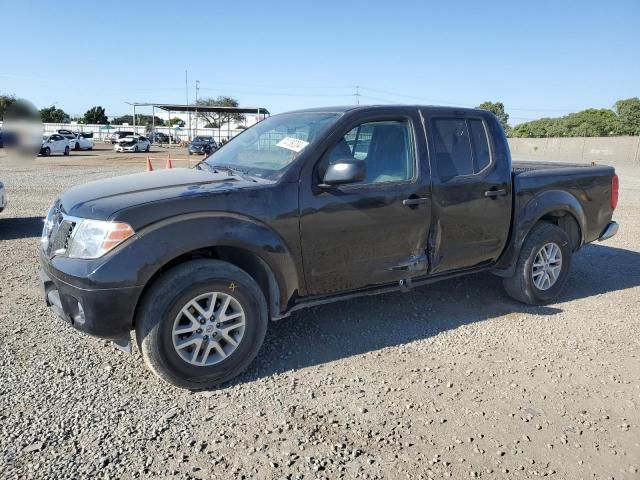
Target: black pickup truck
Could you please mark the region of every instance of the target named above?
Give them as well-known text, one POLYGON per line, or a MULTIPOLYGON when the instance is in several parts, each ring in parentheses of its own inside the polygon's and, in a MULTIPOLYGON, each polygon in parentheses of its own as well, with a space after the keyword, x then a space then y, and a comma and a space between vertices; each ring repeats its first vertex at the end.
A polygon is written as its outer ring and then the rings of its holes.
POLYGON ((524 303, 537 304, 555 301, 567 281, 572 255, 586 243, 613 237, 619 226, 611 220, 618 199, 618 178, 610 166, 512 162, 504 132, 494 115, 482 110, 413 106, 364 106, 305 110, 273 116, 246 130, 193 168, 140 173, 78 186, 63 193, 49 208, 42 237, 40 280, 45 301, 61 318, 85 333, 109 339, 129 351, 132 330, 148 366, 164 380, 188 389, 204 389, 232 378, 248 366, 260 349, 269 323, 305 306, 401 289, 484 270, 503 277, 507 294, 524 303))

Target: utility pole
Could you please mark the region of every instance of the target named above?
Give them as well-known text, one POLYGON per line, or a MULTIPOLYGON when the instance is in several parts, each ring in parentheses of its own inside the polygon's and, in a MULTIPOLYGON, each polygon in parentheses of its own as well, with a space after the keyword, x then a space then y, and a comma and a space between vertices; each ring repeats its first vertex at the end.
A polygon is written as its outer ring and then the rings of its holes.
POLYGON ((195 101, 196 109, 195 114, 196 112, 195 121, 195 136, 199 135, 198 134, 198 117, 197 106, 199 90, 199 80, 195 80, 195 101))
MULTIPOLYGON (((189 105, 188 83, 188 70, 185 70, 185 88, 186 100, 186 104, 189 105)), ((191 113, 189 110, 188 115, 188 139, 192 138, 191 137, 191 113)))
POLYGON ((359 99, 360 96, 359 91, 359 85, 357 85, 355 86, 356 90, 355 96, 356 100, 356 104, 358 105, 360 104, 359 99))

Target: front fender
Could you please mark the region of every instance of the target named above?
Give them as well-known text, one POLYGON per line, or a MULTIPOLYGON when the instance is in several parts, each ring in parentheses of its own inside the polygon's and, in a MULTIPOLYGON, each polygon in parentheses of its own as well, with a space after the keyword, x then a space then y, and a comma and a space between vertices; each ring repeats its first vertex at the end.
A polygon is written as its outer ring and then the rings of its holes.
POLYGON ((586 218, 584 210, 577 198, 567 191, 559 190, 547 190, 534 196, 523 206, 516 205, 515 211, 516 215, 513 221, 511 235, 507 246, 496 267, 496 273, 503 276, 509 276, 512 272, 523 244, 534 225, 547 214, 557 211, 562 211, 573 216, 578 224, 580 232, 580 246, 585 242, 586 218))
POLYGON ((263 260, 272 271, 278 284, 281 305, 286 305, 299 289, 299 276, 294 257, 284 241, 274 230, 263 224, 245 216, 221 212, 205 212, 201 213, 181 215, 149 225, 135 234, 137 238, 118 247, 109 258, 90 274, 100 284, 118 286, 126 285, 144 286, 164 265, 185 254, 202 248, 228 246, 243 249, 251 252, 263 260))

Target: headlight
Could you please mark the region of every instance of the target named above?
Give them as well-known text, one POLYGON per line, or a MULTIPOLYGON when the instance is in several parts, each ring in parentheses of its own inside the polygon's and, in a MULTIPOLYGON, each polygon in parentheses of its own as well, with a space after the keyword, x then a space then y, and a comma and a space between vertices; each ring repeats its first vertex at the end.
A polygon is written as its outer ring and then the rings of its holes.
POLYGON ((103 255, 136 233, 127 223, 83 219, 77 227, 67 251, 68 256, 74 258, 94 259, 103 255))

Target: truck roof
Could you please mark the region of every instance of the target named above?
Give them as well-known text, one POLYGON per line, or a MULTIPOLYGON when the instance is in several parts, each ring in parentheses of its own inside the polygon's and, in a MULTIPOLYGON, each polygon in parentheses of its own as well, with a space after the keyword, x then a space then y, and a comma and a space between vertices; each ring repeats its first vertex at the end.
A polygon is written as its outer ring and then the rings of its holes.
POLYGON ((461 113, 467 112, 468 113, 481 111, 486 112, 485 110, 471 108, 451 106, 425 105, 415 104, 386 104, 382 105, 347 105, 337 106, 317 107, 297 110, 290 112, 281 112, 285 113, 320 112, 325 113, 341 113, 357 111, 387 110, 392 109, 404 109, 411 110, 420 108, 424 110, 450 112, 454 110, 461 113))

